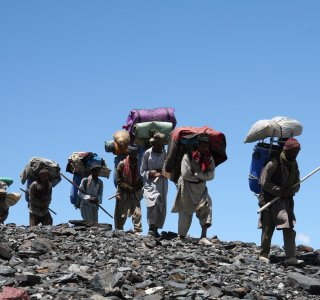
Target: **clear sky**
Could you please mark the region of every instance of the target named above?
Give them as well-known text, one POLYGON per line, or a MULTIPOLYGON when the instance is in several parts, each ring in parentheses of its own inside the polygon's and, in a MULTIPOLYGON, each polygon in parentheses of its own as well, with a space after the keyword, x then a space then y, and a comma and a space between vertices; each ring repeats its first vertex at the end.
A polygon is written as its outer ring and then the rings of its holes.
MULTIPOLYGON (((2 0, 0 4, 0 91, 2 131, 0 164, 0 176, 13 177, 14 183, 8 191, 18 191, 21 186, 19 175, 30 158, 36 155, 54 160, 65 170, 68 156, 75 151, 93 151, 104 157, 110 169, 114 170, 113 155, 104 151, 104 141, 112 139, 112 134, 124 125, 128 114, 133 108, 175 107, 178 126, 209 126, 226 134, 228 160, 216 169, 216 178, 207 185, 213 201, 213 225, 208 232, 209 236, 217 235, 222 241, 240 240, 260 244, 260 232, 257 228, 257 200, 248 187, 248 176, 253 144, 244 144, 243 140, 252 124, 258 120, 283 115, 299 120, 305 126, 302 135, 298 138, 303 148, 298 158, 302 177, 320 165, 317 153, 320 146, 318 125, 320 84, 320 1, 190 1, 186 0, 166 1, 28 1, 2 0)), ((307 244, 320 249, 319 188, 320 172, 304 183, 295 200, 297 244, 307 244)), ((54 224, 81 218, 79 210, 75 210, 69 201, 70 184, 64 180, 53 190, 52 208, 59 214, 54 216, 54 224)), ((9 222, 28 225, 28 213, 26 201, 22 198, 17 205, 10 208, 9 222)), ((170 213, 176 191, 174 184, 169 182, 167 218, 163 230, 177 231, 177 215, 170 213)), ((114 201, 105 200, 116 192, 112 180, 103 179, 105 185, 103 206, 110 212, 114 212, 114 201)), ((190 231, 191 236, 199 236, 201 228, 195 216, 190 231)), ((275 232, 273 243, 283 245, 281 232, 275 232)), ((114 223, 100 210, 99 215, 100 222, 114 223)), ((142 201, 144 233, 147 231, 145 205, 142 201)), ((126 229, 132 228, 131 220, 127 220, 126 229)))

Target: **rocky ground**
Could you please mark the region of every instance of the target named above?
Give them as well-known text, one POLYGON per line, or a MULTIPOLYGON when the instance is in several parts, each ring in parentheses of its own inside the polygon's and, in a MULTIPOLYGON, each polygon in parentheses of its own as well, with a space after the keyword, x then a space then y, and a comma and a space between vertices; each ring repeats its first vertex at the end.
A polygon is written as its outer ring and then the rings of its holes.
POLYGON ((78 225, 62 224, 55 226, 31 227, 17 226, 10 224, 0 227, 1 242, 0 247, 0 300, 9 299, 21 300, 34 299, 147 299, 151 300, 170 299, 266 299, 270 300, 283 299, 320 299, 320 252, 305 246, 298 246, 299 257, 306 263, 298 268, 284 265, 284 251, 278 247, 273 247, 270 265, 257 260, 258 248, 254 243, 247 243, 239 241, 229 242, 220 241, 217 237, 211 239, 213 246, 200 246, 197 239, 191 239, 184 242, 180 241, 174 233, 164 231, 161 238, 156 240, 148 236, 138 236, 128 232, 111 230, 111 226, 107 224, 96 227, 88 227, 72 222, 78 225))

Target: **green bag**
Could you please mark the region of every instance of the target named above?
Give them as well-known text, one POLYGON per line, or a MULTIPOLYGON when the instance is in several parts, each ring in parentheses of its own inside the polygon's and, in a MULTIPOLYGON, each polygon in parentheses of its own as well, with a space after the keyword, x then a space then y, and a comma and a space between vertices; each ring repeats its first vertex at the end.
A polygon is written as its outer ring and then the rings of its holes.
POLYGON ((165 134, 166 138, 168 138, 169 134, 172 130, 174 125, 170 122, 152 121, 153 122, 148 122, 136 123, 134 126, 134 130, 133 130, 135 138, 138 139, 149 139, 154 135, 151 133, 159 132, 165 134))

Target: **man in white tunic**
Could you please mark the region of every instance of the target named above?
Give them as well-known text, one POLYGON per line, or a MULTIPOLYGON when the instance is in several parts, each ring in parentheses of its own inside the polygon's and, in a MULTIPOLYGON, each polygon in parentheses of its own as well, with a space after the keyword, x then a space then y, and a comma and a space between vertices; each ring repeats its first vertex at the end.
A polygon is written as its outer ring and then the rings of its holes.
POLYGON ((164 224, 166 216, 166 207, 168 187, 168 179, 162 176, 162 170, 166 156, 166 152, 164 146, 166 140, 164 134, 160 133, 156 133, 150 140, 152 147, 145 151, 142 160, 140 171, 143 178, 144 184, 143 190, 147 208, 147 221, 149 225, 149 234, 155 237, 159 237, 158 228, 162 228, 164 224))
POLYGON ((197 148, 189 154, 188 153, 183 156, 181 164, 181 175, 178 181, 178 190, 174 205, 172 209, 172 213, 179 213, 178 229, 178 233, 182 239, 186 236, 192 222, 192 218, 194 211, 199 220, 202 230, 201 237, 198 243, 205 245, 213 245, 207 238, 207 228, 211 227, 212 219, 212 201, 207 189, 206 182, 214 178, 215 162, 209 150, 209 137, 205 135, 198 136, 198 143, 197 148))
POLYGON ((78 196, 81 200, 80 205, 80 209, 82 218, 87 222, 94 225, 98 223, 98 204, 102 203, 103 188, 103 184, 102 180, 98 178, 98 175, 100 170, 100 166, 96 165, 91 165, 91 175, 86 178, 83 178, 80 185, 80 189, 78 191, 78 196))

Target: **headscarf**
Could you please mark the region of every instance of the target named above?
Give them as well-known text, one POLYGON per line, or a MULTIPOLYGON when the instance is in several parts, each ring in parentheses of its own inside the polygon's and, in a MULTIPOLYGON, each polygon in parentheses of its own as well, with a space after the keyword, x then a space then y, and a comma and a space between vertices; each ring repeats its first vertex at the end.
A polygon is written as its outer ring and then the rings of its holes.
POLYGON ((289 175, 287 181, 287 187, 289 187, 296 183, 295 180, 296 180, 297 164, 296 160, 291 161, 287 160, 286 156, 284 151, 282 151, 280 157, 281 160, 287 168, 288 170, 289 175))
POLYGON ((299 149, 300 151, 301 147, 300 144, 297 139, 293 138, 290 138, 285 142, 283 150, 284 148, 284 150, 299 149))
POLYGON ((124 168, 123 170, 125 177, 126 175, 127 183, 130 185, 134 183, 138 180, 139 174, 138 175, 139 170, 138 169, 138 165, 136 161, 135 165, 131 165, 129 155, 124 159, 124 168), (133 168, 133 173, 132 171, 133 168))
POLYGON ((203 154, 201 153, 197 150, 193 151, 192 152, 192 157, 197 164, 199 164, 200 167, 203 172, 205 172, 209 169, 211 162, 212 156, 209 150, 208 150, 204 153, 203 154))

